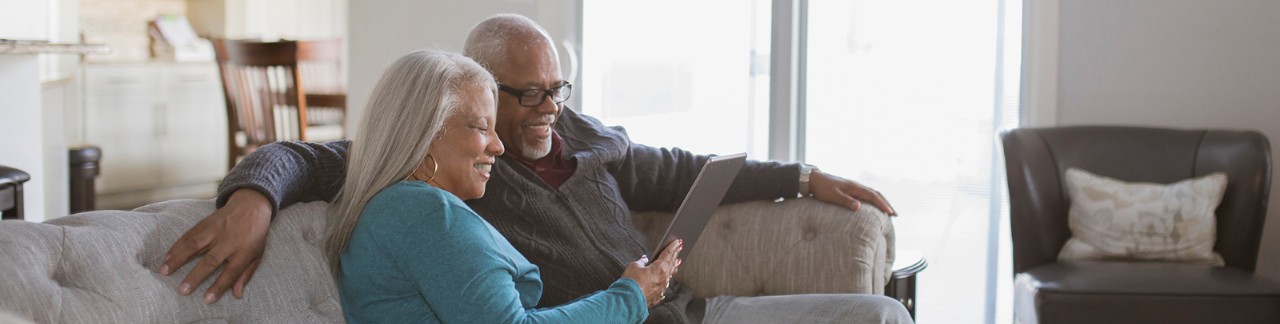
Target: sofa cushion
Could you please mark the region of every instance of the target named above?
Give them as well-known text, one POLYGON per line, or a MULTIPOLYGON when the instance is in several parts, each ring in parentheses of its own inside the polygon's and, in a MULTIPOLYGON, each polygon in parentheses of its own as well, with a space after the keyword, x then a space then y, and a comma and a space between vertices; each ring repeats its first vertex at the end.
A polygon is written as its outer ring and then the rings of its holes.
POLYGON ((1090 260, 1153 260, 1223 265, 1223 258, 1213 250, 1216 237, 1216 221, 1214 212, 1222 199, 1228 181, 1225 173, 1219 172, 1166 185, 1147 183, 1129 183, 1093 174, 1077 168, 1070 168, 1065 173, 1065 188, 1070 199, 1069 226, 1072 236, 1064 245, 1059 255, 1059 262, 1090 260))
POLYGON ((0 221, 0 305, 0 310, 43 323, 165 323, 210 321, 217 322, 310 323, 343 321, 336 290, 318 245, 322 235, 326 203, 299 204, 281 211, 274 220, 267 241, 265 256, 246 290, 243 301, 227 295, 214 305, 204 305, 202 295, 213 280, 209 278, 190 296, 179 296, 175 289, 199 260, 193 260, 170 276, 160 276, 157 270, 170 245, 185 231, 214 210, 213 202, 208 200, 179 200, 153 204, 130 211, 97 211, 58 218, 42 223, 0 221))
POLYGON ((1082 262, 1069 264, 1054 264, 1038 267, 1017 275, 1015 279, 1015 318, 1020 323, 1280 323, 1280 285, 1258 277, 1250 272, 1235 268, 1187 264, 1124 262, 1082 262))

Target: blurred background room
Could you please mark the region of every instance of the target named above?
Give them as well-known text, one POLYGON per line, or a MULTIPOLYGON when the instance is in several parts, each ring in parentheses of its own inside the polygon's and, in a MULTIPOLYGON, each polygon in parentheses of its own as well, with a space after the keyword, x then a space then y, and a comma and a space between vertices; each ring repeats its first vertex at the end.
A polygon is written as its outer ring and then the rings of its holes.
MULTIPOLYGON (((80 46, 59 54, 0 55, 0 162, 31 175, 24 185, 26 220, 37 222, 91 209, 130 209, 166 199, 211 199, 220 180, 241 156, 266 143, 282 140, 329 141, 351 135, 374 83, 391 61, 416 48, 460 50, 471 26, 493 14, 511 12, 528 16, 546 28, 558 47, 563 77, 575 86, 567 107, 625 128, 635 143, 683 148, 700 154, 748 153, 750 158, 810 163, 883 192, 901 215, 893 219, 900 258, 927 261, 928 269, 919 274, 914 300, 919 323, 1009 323, 1013 320, 1008 197, 999 133, 1012 128, 1101 124, 1165 127, 1257 129, 1274 140, 1280 138, 1280 40, 1280 3, 1267 1, 949 0, 479 0, 475 1, 313 0, 0 0, 0 37, 2 46, 65 44, 80 46)), ((1280 279, 1280 220, 1272 219, 1265 230, 1258 273, 1280 279)), ((1272 192, 1269 218, 1277 218, 1279 198, 1272 192)))

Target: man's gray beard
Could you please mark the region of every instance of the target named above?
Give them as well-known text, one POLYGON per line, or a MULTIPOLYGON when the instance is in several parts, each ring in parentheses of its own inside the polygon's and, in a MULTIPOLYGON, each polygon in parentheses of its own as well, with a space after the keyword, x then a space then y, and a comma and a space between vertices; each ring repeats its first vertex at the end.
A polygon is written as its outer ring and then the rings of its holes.
POLYGON ((544 157, 550 153, 551 149, 551 141, 549 137, 544 144, 546 145, 530 145, 526 143, 522 143, 523 148, 522 152, 525 158, 531 161, 540 159, 544 157))

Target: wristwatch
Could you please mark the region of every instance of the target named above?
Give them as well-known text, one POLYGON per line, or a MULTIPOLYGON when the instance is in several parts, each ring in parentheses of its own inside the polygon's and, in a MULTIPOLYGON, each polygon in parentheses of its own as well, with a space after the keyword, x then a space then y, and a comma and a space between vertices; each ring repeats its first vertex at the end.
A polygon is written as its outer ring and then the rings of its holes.
POLYGON ((799 175, 799 193, 801 197, 806 197, 811 196, 810 185, 811 174, 815 171, 819 171, 817 167, 809 164, 801 164, 801 167, 799 175))

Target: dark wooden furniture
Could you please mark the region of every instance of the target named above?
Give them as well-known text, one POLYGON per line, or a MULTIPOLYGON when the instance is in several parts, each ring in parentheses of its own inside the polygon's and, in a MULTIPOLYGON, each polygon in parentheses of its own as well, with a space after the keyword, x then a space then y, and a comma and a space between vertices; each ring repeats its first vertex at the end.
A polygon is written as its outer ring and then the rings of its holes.
POLYGON ((254 41, 228 40, 214 40, 216 55, 222 79, 228 118, 228 168, 233 167, 238 158, 248 154, 262 145, 281 140, 306 140, 306 101, 302 94, 297 61, 297 43, 292 41, 274 42, 267 43, 254 41))
POLYGON ((301 83, 306 85, 304 91, 307 107, 308 139, 315 141, 337 140, 345 137, 346 109, 346 86, 342 63, 342 44, 340 39, 298 41, 298 55, 301 83))
POLYGON ((26 181, 30 180, 30 175, 20 170, 6 166, 0 165, 0 219, 15 219, 20 220, 24 219, 23 203, 23 190, 22 186, 26 181))
POLYGON ((340 129, 345 120, 345 84, 341 66, 341 44, 339 40, 261 42, 257 41, 215 39, 214 45, 224 90, 228 121, 228 168, 233 167, 237 160, 263 145, 280 140, 312 140, 308 127, 319 124, 336 124, 340 129))
POLYGON ((306 100, 309 110, 320 107, 346 110, 346 85, 342 70, 342 55, 341 40, 337 39, 329 40, 301 41, 297 42, 299 73, 303 83, 307 85, 305 89, 306 100))
POLYGON ((886 296, 893 298, 901 302, 908 311, 913 319, 916 319, 916 297, 917 275, 928 266, 927 260, 918 252, 899 250, 894 262, 892 275, 884 290, 886 296))
POLYGON ((1280 323, 1280 287, 1255 275, 1272 174, 1270 144, 1262 134, 1252 131, 1190 130, 1105 126, 1081 126, 1073 127, 1015 129, 1002 134, 1009 190, 1014 276, 1015 322, 1029 323, 1280 323), (1219 172, 1227 173, 1228 182, 1223 199, 1215 211, 1217 233, 1214 248, 1225 261, 1225 266, 1154 262, 1099 261, 1095 262, 1057 263, 1058 254, 1071 235, 1068 225, 1069 202, 1063 188, 1063 173, 1073 167, 1122 181, 1166 184, 1219 172))
POLYGON ((69 162, 70 166, 69 177, 69 186, 70 214, 96 210, 95 178, 100 174, 99 162, 102 155, 101 148, 92 146, 74 148, 69 150, 69 162))

